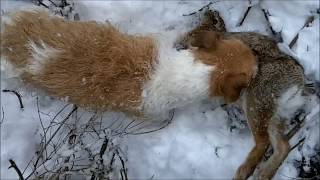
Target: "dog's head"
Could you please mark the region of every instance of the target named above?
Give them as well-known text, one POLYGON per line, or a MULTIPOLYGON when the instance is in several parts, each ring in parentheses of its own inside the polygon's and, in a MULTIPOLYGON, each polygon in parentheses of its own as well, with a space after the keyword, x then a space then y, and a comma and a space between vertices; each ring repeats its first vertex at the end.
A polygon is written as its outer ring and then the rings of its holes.
POLYGON ((257 70, 257 66, 256 59, 251 50, 242 42, 238 40, 234 39, 223 39, 223 35, 217 32, 211 31, 200 31, 193 33, 190 39, 190 45, 193 47, 192 50, 195 55, 196 59, 206 64, 216 67, 211 76, 210 85, 210 97, 222 96, 227 103, 236 101, 239 97, 241 92, 244 88, 248 87, 250 81, 254 76, 257 70))

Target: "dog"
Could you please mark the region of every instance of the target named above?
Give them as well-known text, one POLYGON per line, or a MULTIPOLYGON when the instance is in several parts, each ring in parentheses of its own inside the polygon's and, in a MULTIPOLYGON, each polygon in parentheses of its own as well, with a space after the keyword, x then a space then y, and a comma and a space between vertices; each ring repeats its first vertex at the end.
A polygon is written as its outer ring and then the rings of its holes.
POLYGON ((1 45, 3 58, 11 63, 20 78, 26 83, 44 90, 50 95, 61 98, 66 98, 70 102, 87 109, 99 111, 119 111, 140 117, 165 118, 170 110, 184 106, 188 104, 206 99, 222 98, 227 102, 233 102, 239 98, 241 90, 248 86, 257 69, 256 59, 249 47, 239 40, 233 39, 225 39, 217 32, 202 31, 196 34, 192 38, 193 49, 178 51, 173 48, 173 40, 162 36, 149 35, 141 36, 128 34, 121 32, 109 23, 68 21, 52 15, 43 10, 32 10, 28 11, 18 11, 10 16, 10 21, 6 24, 1 36, 1 45))
POLYGON ((223 19, 219 15, 218 11, 211 11, 209 10, 204 13, 204 17, 202 21, 199 25, 179 39, 175 44, 180 49, 184 49, 192 47, 192 36, 203 30, 222 33, 225 39, 238 39, 245 43, 254 53, 257 58, 258 68, 257 73, 252 79, 249 85, 245 90, 238 103, 241 104, 246 116, 255 144, 245 161, 237 170, 234 179, 240 180, 249 178, 253 173, 254 179, 271 179, 275 174, 282 163, 286 158, 290 150, 289 140, 294 135, 295 131, 290 131, 291 120, 297 111, 303 109, 311 99, 314 93, 312 89, 307 86, 303 68, 294 58, 284 53, 279 49, 275 40, 269 37, 253 32, 226 32, 223 19), (263 162, 261 161, 268 147, 270 143, 273 149, 273 153, 267 161, 263 162), (289 131, 292 133, 285 134, 289 131), (260 167, 256 168, 259 163, 260 167))

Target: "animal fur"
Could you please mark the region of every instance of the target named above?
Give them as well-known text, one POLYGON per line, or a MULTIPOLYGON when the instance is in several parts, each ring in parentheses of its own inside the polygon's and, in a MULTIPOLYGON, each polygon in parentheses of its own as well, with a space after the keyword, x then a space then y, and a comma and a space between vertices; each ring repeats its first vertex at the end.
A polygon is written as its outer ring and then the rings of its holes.
POLYGON ((45 90, 51 95, 63 98, 68 97, 69 101, 83 107, 100 111, 114 110, 141 115, 156 116, 165 114, 174 108, 181 107, 189 103, 207 98, 222 97, 229 102, 235 101, 239 96, 242 89, 248 86, 250 79, 255 74, 256 61, 250 49, 239 40, 229 39, 222 39, 217 32, 201 32, 194 36, 195 48, 191 50, 177 51, 172 48, 171 40, 165 38, 153 36, 136 36, 122 33, 111 25, 94 22, 77 22, 69 21, 53 16, 41 10, 33 11, 20 11, 12 15, 10 23, 6 25, 2 35, 1 47, 4 57, 16 67, 17 71, 21 72, 20 76, 25 82, 45 90), (204 40, 204 36, 211 37, 204 40))
POLYGON ((192 43, 192 35, 197 33, 203 29, 210 31, 220 31, 226 39, 239 39, 251 48, 254 53, 258 58, 258 68, 257 73, 250 83, 245 92, 243 98, 243 105, 254 140, 255 144, 244 163, 239 167, 235 175, 235 179, 246 179, 253 174, 256 167, 260 162, 269 144, 273 147, 273 154, 266 162, 262 163, 253 179, 271 179, 274 175, 279 167, 286 158, 290 150, 289 139, 285 134, 288 130, 288 125, 293 115, 298 109, 302 109, 308 99, 303 69, 294 58, 281 52, 274 40, 266 36, 257 33, 249 32, 243 32, 229 33, 225 31, 223 20, 217 12, 213 12, 209 10, 206 13, 202 23, 193 30, 188 33, 175 44, 183 43, 179 47, 189 48, 192 43))

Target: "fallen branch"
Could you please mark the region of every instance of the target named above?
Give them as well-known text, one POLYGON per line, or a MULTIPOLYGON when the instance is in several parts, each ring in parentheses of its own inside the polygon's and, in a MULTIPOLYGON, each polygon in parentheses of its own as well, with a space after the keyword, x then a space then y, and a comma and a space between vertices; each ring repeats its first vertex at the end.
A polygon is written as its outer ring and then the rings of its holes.
POLYGON ((124 161, 122 157, 120 155, 118 150, 116 150, 116 153, 119 158, 120 161, 122 166, 122 169, 120 170, 121 180, 128 180, 127 174, 127 170, 126 170, 124 161))
MULTIPOLYGON (((314 16, 309 16, 304 25, 299 31, 301 31, 303 28, 308 27, 309 27, 309 24, 313 22, 315 18, 314 16)), ((289 44, 289 48, 292 49, 292 48, 296 43, 298 39, 299 35, 299 32, 298 32, 289 44)))
POLYGON ((38 4, 45 7, 45 8, 49 9, 49 6, 43 3, 43 0, 38 0, 38 4))
POLYGON ((305 141, 306 138, 305 137, 303 138, 302 139, 297 142, 299 143, 297 143, 293 146, 291 147, 289 152, 290 152, 298 146, 305 141))
POLYGON ((48 1, 56 7, 58 7, 58 5, 51 0, 48 1))
POLYGON ((9 161, 11 165, 8 169, 13 168, 14 168, 17 173, 19 177, 19 180, 24 180, 24 178, 20 170, 17 166, 15 162, 11 159, 9 159, 9 161))
POLYGON ((243 17, 240 22, 239 22, 237 26, 241 26, 246 18, 250 10, 251 10, 252 6, 248 6, 247 10, 245 12, 243 17))
POLYGON ((274 30, 269 20, 269 17, 270 15, 268 11, 264 9, 262 9, 262 10, 264 14, 264 16, 267 21, 269 25, 269 27, 273 35, 276 35, 277 34, 274 30))
POLYGON ((269 20, 269 17, 270 15, 268 11, 264 9, 262 9, 262 10, 264 14, 264 16, 268 23, 269 28, 271 31, 273 35, 277 40, 279 42, 283 42, 283 39, 281 35, 281 32, 276 32, 273 28, 269 20))
POLYGON ((220 0, 216 0, 218 1, 208 3, 208 4, 204 6, 198 10, 190 13, 188 14, 184 14, 181 16, 190 16, 200 12, 207 8, 210 8, 211 5, 215 3, 220 2, 220 0))
POLYGON ((24 109, 24 105, 23 105, 21 96, 17 91, 5 89, 1 91, 4 92, 10 92, 15 94, 18 98, 20 105, 20 109, 24 109))
MULTIPOLYGON (((156 129, 148 131, 140 132, 129 132, 125 134, 138 135, 139 135, 155 132, 165 128, 166 127, 172 122, 174 115, 174 110, 170 112, 173 114, 171 115, 170 119, 168 119, 166 123, 162 126, 156 129)), ((138 129, 138 130, 143 128, 144 127, 138 129)))
POLYGON ((99 155, 103 162, 103 159, 102 158, 107 148, 109 140, 107 139, 109 138, 105 138, 105 139, 102 145, 100 150, 99 155))
POLYGON ((34 169, 26 178, 26 180, 30 178, 37 169, 39 167, 37 166, 39 161, 41 157, 41 155, 45 150, 49 144, 52 140, 62 127, 65 123, 77 109, 77 106, 74 106, 70 113, 61 121, 60 125, 55 131, 50 138, 45 144, 42 148, 40 152, 39 151, 39 155, 34 165, 34 169))
POLYGON ((0 122, 0 126, 4 121, 4 117, 5 117, 3 106, 1 107, 2 113, 2 117, 0 122))

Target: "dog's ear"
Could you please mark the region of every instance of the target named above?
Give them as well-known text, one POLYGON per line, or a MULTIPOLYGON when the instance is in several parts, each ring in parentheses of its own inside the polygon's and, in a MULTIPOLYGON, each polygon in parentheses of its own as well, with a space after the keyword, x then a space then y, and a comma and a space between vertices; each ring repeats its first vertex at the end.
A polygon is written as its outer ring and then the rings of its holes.
POLYGON ((247 88, 249 83, 248 76, 247 76, 243 73, 239 74, 234 74, 226 75, 226 77, 224 79, 223 83, 221 83, 220 91, 223 93, 224 98, 227 104, 228 103, 235 102, 240 96, 241 91, 245 88, 247 88))
POLYGON ((191 46, 202 48, 206 48, 207 49, 211 48, 215 48, 216 46, 222 38, 222 34, 218 32, 212 31, 206 31, 202 30, 204 31, 200 31, 194 32, 191 36, 191 40, 190 42, 191 46))

